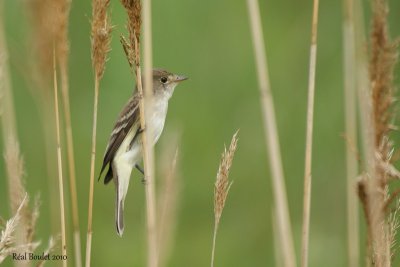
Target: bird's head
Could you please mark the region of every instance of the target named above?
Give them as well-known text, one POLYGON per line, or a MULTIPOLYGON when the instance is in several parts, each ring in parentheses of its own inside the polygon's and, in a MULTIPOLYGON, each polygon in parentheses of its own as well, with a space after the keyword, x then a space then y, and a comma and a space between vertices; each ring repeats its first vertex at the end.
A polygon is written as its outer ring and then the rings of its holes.
POLYGON ((163 69, 153 69, 153 94, 156 96, 165 96, 169 99, 172 95, 176 86, 181 82, 188 79, 186 76, 175 74, 172 73, 163 69))

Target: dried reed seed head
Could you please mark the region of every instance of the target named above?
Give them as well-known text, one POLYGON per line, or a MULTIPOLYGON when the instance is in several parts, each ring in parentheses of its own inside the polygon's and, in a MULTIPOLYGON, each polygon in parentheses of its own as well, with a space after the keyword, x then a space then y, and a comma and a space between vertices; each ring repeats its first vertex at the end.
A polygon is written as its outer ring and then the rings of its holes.
POLYGON ((127 27, 129 39, 129 46, 124 46, 124 50, 128 50, 128 52, 125 51, 129 64, 133 66, 132 61, 136 67, 140 67, 140 40, 141 18, 141 0, 121 0, 122 4, 126 10, 128 16, 127 21, 127 27))
POLYGON ((97 79, 101 79, 104 73, 106 60, 107 60, 107 53, 112 49, 110 48, 111 42, 111 34, 112 28, 111 24, 110 19, 107 13, 107 9, 110 3, 110 0, 93 0, 92 5, 93 5, 92 18, 91 36, 92 56, 92 63, 95 73, 97 79))
POLYGON ((216 223, 218 223, 222 213, 228 193, 231 185, 232 185, 232 181, 229 181, 229 172, 232 165, 233 158, 237 147, 237 141, 238 141, 237 137, 238 131, 233 135, 231 143, 228 150, 225 148, 222 154, 221 161, 219 167, 214 188, 214 211, 215 219, 216 223))
POLYGON ((128 61, 129 67, 130 65, 131 70, 134 70, 135 62, 135 56, 134 49, 131 45, 126 39, 123 35, 120 35, 120 43, 122 44, 124 52, 128 61))
POLYGON ((38 57, 35 58, 39 63, 42 75, 47 76, 51 73, 52 67, 52 53, 48 51, 53 51, 53 46, 56 39, 57 32, 56 27, 59 20, 57 16, 58 12, 56 12, 58 4, 58 1, 50 0, 29 0, 31 1, 26 1, 29 14, 31 19, 33 51, 35 51, 34 55, 38 57))
POLYGON ((383 145, 384 138, 392 129, 391 121, 393 118, 394 91, 393 78, 394 67, 397 61, 398 55, 397 49, 398 47, 398 42, 392 42, 389 37, 387 19, 388 9, 386 1, 380 0, 375 0, 373 3, 373 15, 371 37, 371 49, 370 72, 370 76, 372 91, 375 135, 375 147, 383 154, 387 154, 392 146, 387 142, 383 145))
POLYGON ((141 21, 141 1, 139 0, 121 0, 122 5, 123 5, 127 12, 128 16, 128 30, 130 35, 130 39, 132 44, 134 43, 133 37, 135 37, 138 41, 140 37, 141 21))
POLYGON ((68 20, 70 12, 70 8, 71 0, 58 0, 58 11, 58 23, 57 28, 58 28, 56 32, 57 34, 56 38, 57 38, 56 42, 57 46, 57 54, 59 63, 65 67, 68 65, 69 42, 68 35, 68 20))
POLYGON ((52 68, 52 53, 54 44, 56 44, 57 54, 60 62, 66 66, 67 62, 69 49, 68 34, 68 20, 71 0, 29 0, 31 1, 26 1, 28 10, 32 21, 32 30, 33 46, 35 53, 39 57, 35 59, 40 62, 41 71, 48 75, 52 68))

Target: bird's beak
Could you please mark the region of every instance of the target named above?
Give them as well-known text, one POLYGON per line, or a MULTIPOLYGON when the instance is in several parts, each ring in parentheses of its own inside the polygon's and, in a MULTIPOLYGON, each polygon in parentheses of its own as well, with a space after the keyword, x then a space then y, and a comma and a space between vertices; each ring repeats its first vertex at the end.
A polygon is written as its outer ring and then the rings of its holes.
POLYGON ((188 79, 189 78, 183 75, 176 75, 175 80, 175 82, 179 82, 184 81, 188 79))

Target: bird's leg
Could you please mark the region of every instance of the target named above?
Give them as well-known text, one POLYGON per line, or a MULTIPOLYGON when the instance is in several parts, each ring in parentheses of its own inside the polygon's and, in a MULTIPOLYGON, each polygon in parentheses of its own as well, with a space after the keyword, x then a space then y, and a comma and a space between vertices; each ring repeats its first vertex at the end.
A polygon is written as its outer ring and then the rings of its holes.
POLYGON ((146 180, 144 170, 137 164, 135 164, 135 168, 139 171, 144 175, 141 181, 143 181, 141 182, 145 185, 147 181, 146 180))
POLYGON ((144 170, 137 164, 135 164, 135 168, 138 170, 144 175, 144 170))

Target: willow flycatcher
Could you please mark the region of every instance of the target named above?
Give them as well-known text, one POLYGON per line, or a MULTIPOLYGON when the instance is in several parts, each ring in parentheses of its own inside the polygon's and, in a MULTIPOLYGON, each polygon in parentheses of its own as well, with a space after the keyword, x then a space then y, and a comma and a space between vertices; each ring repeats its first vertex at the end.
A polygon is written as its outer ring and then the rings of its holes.
POLYGON ((168 106, 168 102, 172 95, 176 86, 182 81, 188 79, 185 76, 174 74, 162 69, 153 69, 153 93, 152 97, 145 108, 149 115, 146 127, 148 129, 141 130, 139 107, 140 96, 137 91, 130 99, 120 114, 115 124, 107 145, 100 174, 100 177, 107 165, 109 167, 104 179, 104 185, 113 179, 116 187, 116 207, 115 213, 116 227, 118 235, 122 236, 124 228, 123 216, 124 202, 128 188, 132 170, 135 166, 140 172, 144 173, 138 164, 142 157, 142 144, 140 134, 144 131, 149 130, 151 135, 148 140, 153 147, 158 140, 164 127, 168 106))

